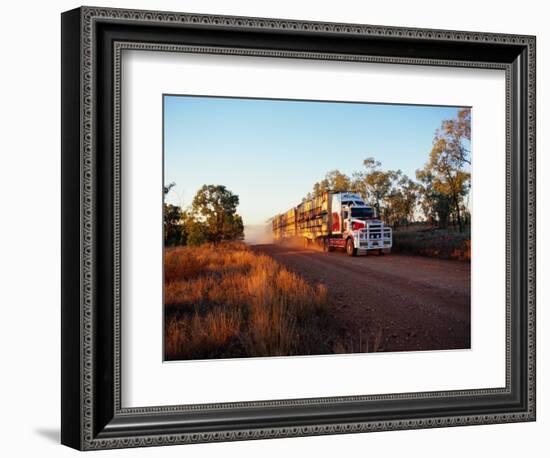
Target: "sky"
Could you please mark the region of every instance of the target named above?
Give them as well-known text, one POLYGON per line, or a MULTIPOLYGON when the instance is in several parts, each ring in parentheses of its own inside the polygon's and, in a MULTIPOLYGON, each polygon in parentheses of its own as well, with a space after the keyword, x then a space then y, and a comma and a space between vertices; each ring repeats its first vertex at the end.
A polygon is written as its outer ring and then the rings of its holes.
POLYGON ((363 170, 363 159, 372 157, 381 162, 383 169, 400 169, 411 178, 415 180, 415 172, 427 162, 435 132, 443 120, 456 118, 459 108, 455 107, 278 100, 164 95, 164 183, 177 183, 166 197, 166 202, 185 207, 189 206, 197 190, 204 184, 224 185, 241 199, 237 212, 242 216, 245 226, 265 224, 269 218, 298 204, 312 188, 314 183, 323 179, 327 172, 336 169, 351 176, 352 172, 363 170))

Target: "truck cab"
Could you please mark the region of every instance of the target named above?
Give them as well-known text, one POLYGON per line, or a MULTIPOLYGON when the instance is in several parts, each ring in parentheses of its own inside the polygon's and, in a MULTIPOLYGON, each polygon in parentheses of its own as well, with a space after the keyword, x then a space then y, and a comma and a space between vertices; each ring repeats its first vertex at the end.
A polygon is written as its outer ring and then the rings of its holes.
POLYGON ((332 195, 332 235, 340 235, 339 240, 334 239, 334 243, 344 247, 349 256, 353 256, 357 254, 365 254, 370 250, 377 250, 382 254, 384 249, 390 249, 392 245, 392 231, 391 227, 385 225, 378 217, 376 210, 370 205, 364 202, 358 194, 352 193, 336 193, 332 195))

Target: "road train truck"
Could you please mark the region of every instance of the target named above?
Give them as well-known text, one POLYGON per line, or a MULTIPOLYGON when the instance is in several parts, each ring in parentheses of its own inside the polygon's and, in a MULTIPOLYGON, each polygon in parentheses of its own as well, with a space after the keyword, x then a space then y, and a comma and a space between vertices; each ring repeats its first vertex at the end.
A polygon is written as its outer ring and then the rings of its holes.
POLYGON ((315 245, 321 247, 326 251, 331 251, 337 248, 343 248, 348 255, 366 254, 372 250, 377 250, 380 254, 390 251, 392 244, 392 229, 377 217, 375 209, 366 203, 358 194, 349 192, 325 192, 320 195, 305 200, 285 213, 277 215, 272 218, 273 239, 277 242, 288 240, 303 240, 306 246, 315 245))

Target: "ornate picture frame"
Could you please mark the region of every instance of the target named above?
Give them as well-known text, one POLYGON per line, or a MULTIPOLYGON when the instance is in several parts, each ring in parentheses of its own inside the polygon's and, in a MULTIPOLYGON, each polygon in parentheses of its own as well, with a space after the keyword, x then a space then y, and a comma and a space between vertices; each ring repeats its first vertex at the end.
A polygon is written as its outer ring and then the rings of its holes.
POLYGON ((83 7, 62 14, 62 444, 84 450, 408 429, 528 421, 535 421, 535 51, 536 37, 528 36, 300 21, 83 7), (502 69, 506 75, 506 387, 496 388, 347 396, 129 408, 121 404, 121 282, 121 196, 120 130, 121 51, 140 50, 309 59, 470 68, 502 69))

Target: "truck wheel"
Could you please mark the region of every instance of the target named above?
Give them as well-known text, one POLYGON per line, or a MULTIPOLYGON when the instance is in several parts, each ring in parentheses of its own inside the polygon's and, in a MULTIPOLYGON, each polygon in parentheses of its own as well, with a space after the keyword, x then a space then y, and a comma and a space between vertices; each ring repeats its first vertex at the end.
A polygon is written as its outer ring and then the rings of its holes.
POLYGON ((356 256, 357 252, 357 250, 354 246, 353 240, 350 238, 349 238, 346 243, 346 253, 350 256, 356 256))

